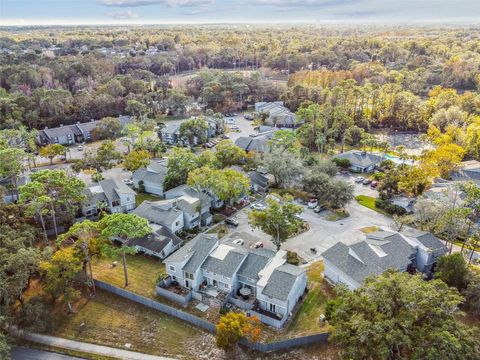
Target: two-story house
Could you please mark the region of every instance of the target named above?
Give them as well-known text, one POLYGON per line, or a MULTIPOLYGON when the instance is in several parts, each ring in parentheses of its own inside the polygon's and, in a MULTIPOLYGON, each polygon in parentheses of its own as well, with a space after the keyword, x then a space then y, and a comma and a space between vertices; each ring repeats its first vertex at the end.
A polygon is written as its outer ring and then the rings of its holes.
POLYGON ((130 188, 122 182, 117 181, 113 179, 107 179, 101 181, 97 184, 87 187, 84 192, 87 198, 83 204, 82 207, 83 214, 88 217, 91 216, 96 216, 101 210, 105 210, 111 213, 123 213, 131 211, 135 208, 135 204, 136 193, 130 188))
MULTIPOLYGON (((212 215, 210 211, 211 208, 217 208, 218 204, 216 198, 205 191, 199 191, 187 185, 181 185, 165 192, 164 195, 166 199, 179 199, 183 197, 183 201, 179 201, 179 207, 187 213, 194 215, 194 213, 199 212, 200 218, 200 226, 206 226, 212 223, 212 215)), ((190 221, 185 220, 185 223, 189 223, 190 227, 190 221)))
POLYGON ((132 180, 136 188, 141 190, 147 193, 155 194, 160 196, 164 196, 164 190, 163 186, 166 174, 167 174, 167 162, 166 158, 161 160, 152 160, 149 165, 145 168, 141 168, 135 171, 132 176, 132 180))
POLYGON ((142 202, 133 212, 136 215, 146 219, 152 224, 155 224, 163 226, 173 233, 178 233, 184 230, 184 212, 179 208, 177 199, 169 199, 171 200, 147 201, 142 202))

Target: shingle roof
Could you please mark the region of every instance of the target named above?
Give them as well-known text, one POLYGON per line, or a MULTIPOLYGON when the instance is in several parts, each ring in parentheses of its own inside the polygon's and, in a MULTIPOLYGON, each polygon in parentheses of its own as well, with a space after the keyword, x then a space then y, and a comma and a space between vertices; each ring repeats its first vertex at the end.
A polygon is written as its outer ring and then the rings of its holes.
POLYGON ((259 280, 259 272, 265 267, 269 260, 275 256, 275 252, 267 249, 253 249, 249 251, 247 257, 240 268, 238 272, 238 276, 254 280, 255 282, 259 280))
POLYGON ((132 213, 137 215, 150 221, 151 222, 164 225, 169 226, 182 214, 181 210, 174 208, 162 208, 165 204, 169 202, 168 200, 162 200, 154 202, 145 201, 138 206, 132 213))
POLYGON ((330 262, 345 274, 349 276, 357 282, 361 284, 366 277, 383 273, 386 269, 399 269, 408 266, 412 261, 411 257, 415 254, 416 250, 398 233, 385 232, 384 236, 377 236, 381 234, 374 234, 375 239, 369 238, 363 241, 348 246, 341 242, 339 242, 322 253, 322 257, 330 262))
POLYGON ((351 165, 363 168, 366 168, 378 164, 383 161, 383 157, 375 154, 354 150, 340 154, 334 156, 334 158, 345 158, 350 161, 351 165))
POLYGON ((257 171, 251 171, 248 175, 252 183, 254 183, 265 189, 268 188, 269 182, 269 178, 265 175, 257 171))
POLYGON ((156 253, 160 253, 172 240, 171 238, 153 233, 152 233, 143 237, 131 239, 128 243, 128 246, 139 246, 149 250, 156 253))
POLYGON ((268 280, 267 284, 262 291, 262 295, 263 294, 271 298, 277 299, 283 301, 287 300, 288 297, 298 277, 306 271, 302 268, 289 264, 284 264, 275 269, 268 280))
POLYGON ((147 168, 141 168, 135 171, 132 177, 133 178, 138 181, 142 181, 160 185, 163 186, 164 180, 167 173, 167 162, 164 160, 153 160, 147 168))
POLYGON ((50 139, 54 139, 55 137, 59 137, 69 135, 67 134, 74 135, 75 133, 76 125, 66 125, 68 126, 63 126, 41 130, 41 131, 46 137, 50 139))
POLYGON ((418 240, 422 245, 431 250, 440 250, 445 253, 448 251, 443 241, 442 241, 429 232, 412 229, 405 232, 405 235, 414 238, 418 240))
POLYGON ((217 236, 204 234, 199 234, 193 239, 188 243, 167 258, 164 262, 173 262, 177 263, 185 261, 185 259, 189 259, 183 268, 184 271, 194 273, 200 266, 205 260, 211 251, 217 246, 218 242, 217 236))
POLYGON ((247 256, 247 251, 243 249, 239 248, 234 248, 228 252, 224 259, 219 259, 214 257, 210 254, 202 265, 201 268, 212 273, 224 276, 228 278, 232 277, 241 264, 247 256))

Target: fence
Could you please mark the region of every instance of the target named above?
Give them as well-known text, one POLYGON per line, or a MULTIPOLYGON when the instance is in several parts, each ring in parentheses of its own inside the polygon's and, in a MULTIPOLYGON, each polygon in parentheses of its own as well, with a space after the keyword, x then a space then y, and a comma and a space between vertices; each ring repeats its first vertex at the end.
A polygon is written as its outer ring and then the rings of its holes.
MULTIPOLYGON (((211 333, 215 333, 216 331, 215 325, 207 321, 185 312, 142 296, 138 295, 104 282, 95 279, 96 286, 101 289, 159 311, 182 320, 199 327, 211 333)), ((239 343, 251 349, 262 352, 269 352, 282 350, 298 346, 305 346, 314 344, 320 342, 327 342, 329 334, 327 333, 320 333, 318 334, 289 339, 281 341, 269 343, 253 343, 243 338, 239 343)))

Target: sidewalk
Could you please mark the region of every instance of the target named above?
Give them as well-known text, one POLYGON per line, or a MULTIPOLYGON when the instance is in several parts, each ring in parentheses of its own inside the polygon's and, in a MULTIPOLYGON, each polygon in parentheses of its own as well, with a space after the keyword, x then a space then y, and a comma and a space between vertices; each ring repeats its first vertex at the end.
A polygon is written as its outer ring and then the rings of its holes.
POLYGON ((86 353, 116 358, 126 360, 174 360, 171 358, 149 355, 141 353, 98 345, 71 340, 45 335, 18 330, 11 329, 12 334, 18 337, 35 343, 38 343, 62 349, 66 349, 86 353))

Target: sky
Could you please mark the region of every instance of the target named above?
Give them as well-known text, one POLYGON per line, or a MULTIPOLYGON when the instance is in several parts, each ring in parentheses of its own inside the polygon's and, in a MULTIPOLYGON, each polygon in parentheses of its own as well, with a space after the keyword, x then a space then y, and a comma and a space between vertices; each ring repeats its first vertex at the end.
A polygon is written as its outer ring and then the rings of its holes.
POLYGON ((382 23, 386 24, 397 23, 480 23, 480 0, 33 0, 0 0, 0 25, 41 25, 86 24, 184 24, 207 23, 382 23))

